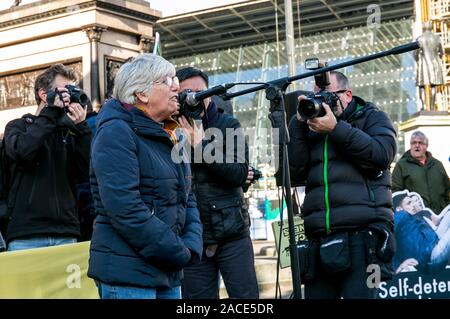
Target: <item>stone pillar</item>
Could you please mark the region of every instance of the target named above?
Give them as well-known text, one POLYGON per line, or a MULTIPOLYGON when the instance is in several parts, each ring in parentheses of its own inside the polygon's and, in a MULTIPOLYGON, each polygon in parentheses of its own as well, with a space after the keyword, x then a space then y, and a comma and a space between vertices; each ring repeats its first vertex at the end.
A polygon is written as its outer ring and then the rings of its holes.
POLYGON ((89 39, 90 43, 90 64, 91 68, 90 73, 90 79, 91 89, 90 96, 94 110, 99 108, 101 104, 100 91, 99 75, 98 48, 98 42, 100 41, 102 33, 106 31, 108 28, 95 25, 87 28, 83 30, 86 34, 89 39))

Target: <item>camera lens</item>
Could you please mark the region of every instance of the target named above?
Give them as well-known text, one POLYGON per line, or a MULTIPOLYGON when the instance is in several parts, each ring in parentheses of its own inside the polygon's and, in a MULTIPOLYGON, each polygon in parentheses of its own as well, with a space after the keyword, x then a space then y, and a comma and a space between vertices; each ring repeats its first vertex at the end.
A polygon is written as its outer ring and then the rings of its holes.
POLYGON ((80 93, 79 98, 79 104, 84 107, 85 105, 86 107, 87 103, 88 98, 86 94, 82 93, 80 93))
POLYGON ((205 107, 203 101, 195 105, 190 105, 186 102, 187 94, 192 92, 192 90, 188 89, 185 90, 179 93, 178 97, 178 101, 180 105, 179 111, 180 115, 184 115, 188 118, 197 119, 201 119, 201 114, 205 109, 205 107))
POLYGON ((300 100, 298 104, 298 111, 301 116, 305 119, 311 119, 317 117, 321 112, 322 106, 320 102, 313 98, 305 98, 307 99, 300 100))

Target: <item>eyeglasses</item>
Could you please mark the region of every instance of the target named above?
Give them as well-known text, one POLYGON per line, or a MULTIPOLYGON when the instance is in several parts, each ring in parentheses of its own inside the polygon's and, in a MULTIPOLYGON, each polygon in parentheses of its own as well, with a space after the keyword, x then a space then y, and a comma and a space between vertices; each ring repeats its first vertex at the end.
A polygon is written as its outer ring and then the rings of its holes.
POLYGON ((411 140, 410 145, 417 145, 415 144, 422 145, 427 145, 426 142, 422 141, 412 141, 411 140))
POLYGON ((169 77, 171 76, 165 76, 167 77, 163 80, 158 81, 154 81, 154 83, 163 83, 169 86, 170 87, 174 86, 179 87, 179 80, 177 76, 169 77))
POLYGON ((335 91, 333 92, 329 92, 332 93, 339 94, 347 92, 349 90, 344 89, 342 90, 335 91))

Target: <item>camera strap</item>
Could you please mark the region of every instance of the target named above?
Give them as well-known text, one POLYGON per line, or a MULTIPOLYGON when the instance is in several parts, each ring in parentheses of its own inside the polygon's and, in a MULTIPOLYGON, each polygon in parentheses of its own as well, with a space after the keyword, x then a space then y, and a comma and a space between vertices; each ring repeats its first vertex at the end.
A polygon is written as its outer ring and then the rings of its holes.
POLYGON ((63 99, 62 92, 58 91, 58 90, 56 87, 55 90, 47 93, 47 97, 46 102, 47 102, 47 106, 51 106, 50 107, 54 106, 54 102, 56 97, 56 95, 58 95, 60 99, 63 104, 63 107, 66 107, 66 105, 63 99))
POLYGON ((344 112, 344 108, 342 104, 342 102, 339 97, 338 101, 342 112, 340 113, 343 114, 344 112))

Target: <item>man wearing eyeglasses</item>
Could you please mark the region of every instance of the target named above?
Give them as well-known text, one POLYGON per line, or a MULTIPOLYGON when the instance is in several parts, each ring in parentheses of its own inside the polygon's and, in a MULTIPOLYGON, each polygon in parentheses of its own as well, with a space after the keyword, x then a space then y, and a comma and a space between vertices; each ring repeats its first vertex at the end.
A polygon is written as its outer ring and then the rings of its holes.
MULTIPOLYGON (((289 126, 290 140, 288 149, 292 186, 296 186, 306 182, 305 197, 301 210, 308 242, 305 255, 300 255, 300 269, 307 299, 326 299, 355 298, 370 299, 375 298, 377 283, 389 276, 390 265, 394 251, 392 244, 393 218, 389 167, 396 153, 396 132, 388 115, 373 104, 353 95, 347 76, 339 72, 333 71, 329 75, 329 85, 325 88, 328 92, 336 94, 338 98, 333 109, 324 102, 325 115, 305 120, 299 113, 291 119, 289 126), (310 259, 305 263, 305 256, 310 259)), ((299 100, 305 99, 305 96, 300 96, 299 100)))
POLYGON ((410 149, 405 152, 393 170, 392 183, 392 188, 394 192, 407 189, 412 192, 416 192, 420 194, 424 201, 425 206, 433 210, 434 214, 439 214, 450 202, 449 194, 450 190, 450 182, 442 163, 431 155, 428 150, 428 139, 424 133, 420 131, 416 131, 411 135, 410 144, 410 149))

